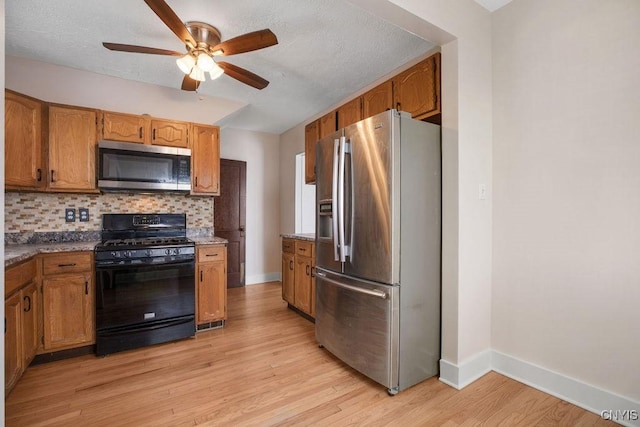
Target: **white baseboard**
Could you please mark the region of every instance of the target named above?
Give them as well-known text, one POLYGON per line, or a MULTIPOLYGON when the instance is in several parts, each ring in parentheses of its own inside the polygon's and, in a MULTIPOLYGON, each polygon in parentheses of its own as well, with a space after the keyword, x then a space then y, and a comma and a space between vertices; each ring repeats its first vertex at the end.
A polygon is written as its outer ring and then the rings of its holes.
POLYGON ((272 273, 267 273, 249 276, 246 276, 245 281, 245 285, 250 285, 263 283, 268 282, 277 281, 281 281, 281 276, 282 276, 281 272, 270 272, 272 273))
POLYGON ((636 402, 624 397, 539 366, 493 350, 491 358, 493 370, 506 376, 549 394, 581 407, 594 413, 602 416, 603 411, 607 411, 606 416, 613 421, 626 426, 640 426, 640 402, 636 402), (635 411, 635 417, 628 411, 635 411))
POLYGON ((459 390, 465 387, 491 371, 491 350, 486 350, 458 365, 454 364, 443 359, 440 360, 440 381, 459 390))
POLYGON ((614 393, 550 370, 494 350, 486 350, 458 365, 442 359, 440 361, 440 381, 459 390, 470 384, 492 370, 520 382, 583 408, 598 415, 625 426, 640 426, 640 403, 614 393))

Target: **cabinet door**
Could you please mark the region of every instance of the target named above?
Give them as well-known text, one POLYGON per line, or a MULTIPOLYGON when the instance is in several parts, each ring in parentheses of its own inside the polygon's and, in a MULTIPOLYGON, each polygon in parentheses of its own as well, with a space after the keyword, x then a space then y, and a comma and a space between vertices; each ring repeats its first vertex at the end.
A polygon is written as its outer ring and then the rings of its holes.
POLYGON ((319 120, 314 121, 305 126, 305 181, 307 184, 311 184, 315 182, 315 171, 316 143, 319 139, 319 120))
POLYGON ((21 291, 22 307, 22 329, 23 357, 25 368, 32 361, 36 353, 39 344, 38 333, 38 324, 39 302, 38 288, 36 282, 32 282, 21 291))
POLYGON ((153 119, 151 122, 151 144, 184 148, 188 148, 188 137, 189 123, 183 122, 177 122, 165 120, 153 119))
POLYGON ((389 80, 370 90, 362 95, 362 100, 363 118, 367 118, 383 112, 393 108, 393 85, 391 80, 389 80))
POLYGON ((220 151, 219 132, 219 127, 198 125, 193 125, 192 160, 192 194, 216 195, 220 195, 219 180, 220 151))
POLYGON ((349 125, 356 123, 362 119, 361 98, 359 97, 354 99, 339 107, 337 111, 337 129, 341 129, 349 125))
POLYGON ((295 287, 294 294, 295 306, 302 311, 308 314, 311 314, 311 264, 312 266, 311 258, 297 256, 295 260, 295 287))
POLYGON ((148 118, 141 116, 120 113, 108 112, 102 112, 102 135, 103 139, 108 140, 128 142, 139 143, 145 143, 148 138, 148 118))
POLYGON ((43 188, 45 183, 43 178, 42 119, 44 104, 37 100, 7 91, 5 91, 5 186, 37 189, 43 188))
POLYGON ((440 85, 439 70, 440 54, 436 53, 412 67, 396 76, 393 80, 394 102, 398 110, 411 113, 412 117, 418 119, 422 119, 440 113, 440 85))
POLYGON ((336 125, 336 112, 334 111, 327 114, 319 119, 319 140, 333 133, 337 130, 336 125))
POLYGON ((49 165, 48 188, 56 190, 71 190, 84 191, 96 189, 96 177, 95 173, 97 134, 97 112, 93 110, 54 106, 49 107, 49 165))
POLYGON ((226 266, 225 262, 209 262, 199 264, 197 293, 198 303, 198 323, 206 323, 214 321, 222 320, 226 318, 226 266))
POLYGON ((5 397, 18 380, 24 369, 21 329, 22 307, 20 292, 16 292, 12 296, 5 300, 5 397))
POLYGON ((95 342, 94 297, 94 288, 93 279, 90 273, 80 275, 67 275, 45 278, 43 282, 43 301, 44 349, 48 351, 57 349, 70 348, 91 344, 95 342))
POLYGON ((290 304, 295 305, 294 296, 294 287, 295 277, 294 273, 295 269, 294 254, 284 253, 282 255, 282 298, 290 304))

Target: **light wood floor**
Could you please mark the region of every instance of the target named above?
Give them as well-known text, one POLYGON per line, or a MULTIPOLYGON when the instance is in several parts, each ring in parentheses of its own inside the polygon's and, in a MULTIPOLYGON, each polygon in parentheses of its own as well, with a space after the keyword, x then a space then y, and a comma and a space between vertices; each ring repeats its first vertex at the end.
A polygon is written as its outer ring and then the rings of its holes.
POLYGON ((313 324, 288 309, 280 296, 280 282, 273 282, 228 290, 229 319, 224 329, 198 333, 197 338, 111 355, 105 358, 86 356, 30 367, 6 401, 6 425, 114 426, 251 425, 324 425, 473 426, 477 425, 532 426, 579 426, 612 425, 596 415, 495 373, 490 373, 460 392, 432 378, 391 398, 384 388, 351 369, 315 344, 313 324))

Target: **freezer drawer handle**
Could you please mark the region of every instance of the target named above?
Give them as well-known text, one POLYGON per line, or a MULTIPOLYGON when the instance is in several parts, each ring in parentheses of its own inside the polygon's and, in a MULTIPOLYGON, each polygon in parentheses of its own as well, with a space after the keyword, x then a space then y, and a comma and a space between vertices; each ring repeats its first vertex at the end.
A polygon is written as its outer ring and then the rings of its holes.
POLYGON ((383 299, 387 299, 387 293, 382 291, 376 290, 365 289, 353 286, 339 282, 329 278, 323 273, 316 271, 316 275, 329 282, 337 286, 356 292, 376 297, 383 299))

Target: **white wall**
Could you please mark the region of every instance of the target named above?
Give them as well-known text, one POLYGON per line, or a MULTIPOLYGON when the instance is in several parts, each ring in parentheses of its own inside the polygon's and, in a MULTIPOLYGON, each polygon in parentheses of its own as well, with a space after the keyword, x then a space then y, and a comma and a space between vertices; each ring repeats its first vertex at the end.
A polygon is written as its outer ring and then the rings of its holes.
POLYGON ((290 234, 295 232, 295 158, 298 153, 304 152, 304 125, 301 124, 280 135, 280 144, 279 148, 280 168, 279 178, 280 190, 280 232, 284 234, 290 234))
POLYGON ((246 284, 262 283, 266 281, 279 280, 281 275, 280 244, 279 232, 280 228, 279 147, 279 136, 272 134, 224 128, 221 131, 221 157, 226 159, 246 161, 247 165, 246 196, 246 284))
POLYGON ((492 347, 500 352, 640 402, 640 3, 636 0, 518 0, 493 14, 494 119, 493 298, 492 347))

